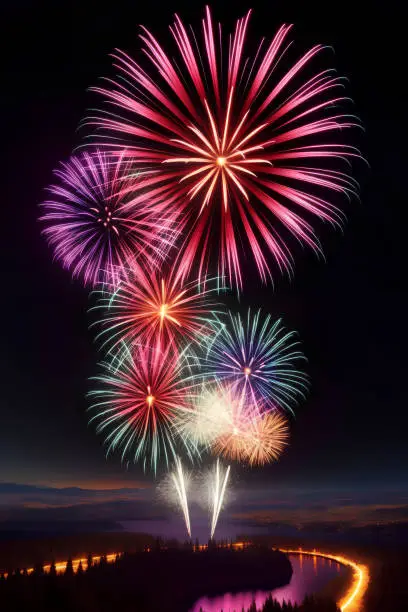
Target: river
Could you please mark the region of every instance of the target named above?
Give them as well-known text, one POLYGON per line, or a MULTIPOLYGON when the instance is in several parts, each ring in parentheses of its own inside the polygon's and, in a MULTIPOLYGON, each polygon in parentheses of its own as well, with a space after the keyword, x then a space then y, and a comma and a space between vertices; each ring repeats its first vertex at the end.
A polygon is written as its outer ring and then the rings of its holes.
POLYGON ((200 612, 200 608, 205 612, 240 612, 249 608, 254 599, 258 608, 261 608, 267 597, 271 594, 278 602, 289 601, 296 603, 301 603, 306 595, 317 594, 323 590, 335 577, 348 575, 349 569, 340 564, 331 560, 303 555, 289 555, 293 570, 292 578, 288 585, 272 590, 259 590, 255 592, 245 591, 234 593, 227 593, 214 597, 203 596, 195 603, 189 612, 200 612))

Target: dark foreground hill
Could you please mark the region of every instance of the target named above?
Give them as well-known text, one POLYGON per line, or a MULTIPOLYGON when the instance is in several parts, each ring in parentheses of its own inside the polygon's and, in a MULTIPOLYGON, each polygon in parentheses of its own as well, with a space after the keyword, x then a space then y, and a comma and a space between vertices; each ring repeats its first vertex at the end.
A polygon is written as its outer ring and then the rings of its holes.
POLYGON ((109 612, 116 610, 123 612, 164 612, 186 612, 199 596, 241 590, 271 589, 288 584, 292 574, 292 567, 287 557, 282 552, 259 548, 250 548, 245 550, 220 549, 195 552, 191 550, 165 550, 124 555, 112 564, 103 563, 75 574, 70 570, 63 576, 41 574, 40 568, 31 576, 15 575, 0 583, 0 593, 1 609, 5 611, 33 609, 47 611, 109 612))

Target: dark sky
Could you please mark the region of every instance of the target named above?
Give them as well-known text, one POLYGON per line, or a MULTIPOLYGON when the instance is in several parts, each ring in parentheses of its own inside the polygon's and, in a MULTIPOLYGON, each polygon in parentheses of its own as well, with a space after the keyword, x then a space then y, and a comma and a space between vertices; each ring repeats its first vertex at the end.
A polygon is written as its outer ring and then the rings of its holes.
MULTIPOLYGON (((366 131, 358 140, 371 168, 359 164, 355 169, 362 186, 361 201, 347 206, 348 220, 343 235, 324 227, 320 234, 326 256, 325 262, 299 250, 294 281, 278 277, 275 289, 262 290, 253 283, 244 295, 244 303, 264 306, 300 333, 313 385, 308 401, 298 409, 291 446, 278 465, 261 470, 242 471, 241 478, 252 482, 339 483, 357 484, 366 480, 376 485, 403 481, 408 467, 405 419, 406 407, 406 228, 403 220, 406 204, 406 99, 403 95, 405 42, 404 20, 397 1, 377 2, 255 1, 250 4, 213 2, 213 15, 229 29, 246 8, 253 6, 251 37, 272 36, 282 22, 294 22, 298 53, 318 42, 334 46, 332 62, 350 81, 348 89, 366 131)), ((100 440, 87 425, 85 394, 88 388, 87 378, 96 372, 97 353, 87 328, 88 293, 53 261, 37 223, 38 207, 55 166, 80 142, 77 124, 95 100, 86 89, 111 70, 108 54, 115 46, 136 54, 138 47, 138 24, 143 23, 159 36, 169 39, 166 29, 175 10, 188 22, 199 24, 203 7, 200 3, 164 2, 35 2, 2 3, 0 21, 2 25, 2 158, 2 330, 0 416, 0 481, 111 486, 144 478, 136 467, 126 473, 117 457, 106 462, 100 440)))

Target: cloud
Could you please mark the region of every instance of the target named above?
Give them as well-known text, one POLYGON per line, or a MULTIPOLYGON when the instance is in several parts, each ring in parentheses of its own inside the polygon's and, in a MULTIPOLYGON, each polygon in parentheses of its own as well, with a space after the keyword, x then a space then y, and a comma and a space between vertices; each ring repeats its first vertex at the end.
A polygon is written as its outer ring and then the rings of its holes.
MULTIPOLYGON (((392 521, 399 522, 408 521, 408 498, 406 490, 351 489, 346 490, 279 487, 246 489, 232 485, 226 508, 228 519, 236 524, 257 526, 265 528, 272 525, 291 526, 297 529, 319 523, 328 527, 337 525, 360 526, 392 521)), ((159 500, 154 486, 113 489, 95 489, 76 487, 61 488, 7 483, 0 483, 0 530, 9 521, 41 523, 56 521, 142 521, 165 520, 174 515, 174 509, 170 509, 164 502, 159 500)), ((204 509, 196 509, 191 499, 191 512, 195 514, 203 513, 204 509)))
POLYGON ((341 490, 329 489, 314 489, 286 488, 282 487, 271 490, 263 489, 253 490, 248 494, 236 495, 237 503, 232 503, 229 509, 230 515, 235 521, 241 521, 249 524, 267 526, 277 523, 284 523, 300 527, 317 523, 329 525, 339 525, 360 526, 374 524, 379 522, 402 521, 408 521, 408 506, 407 489, 384 489, 376 488, 341 490))
POLYGON ((11 521, 31 521, 114 520, 148 519, 152 517, 163 517, 163 509, 156 505, 152 505, 152 489, 127 488, 107 490, 87 489, 76 487, 61 488, 45 487, 12 483, 0 483, 0 522, 11 521))

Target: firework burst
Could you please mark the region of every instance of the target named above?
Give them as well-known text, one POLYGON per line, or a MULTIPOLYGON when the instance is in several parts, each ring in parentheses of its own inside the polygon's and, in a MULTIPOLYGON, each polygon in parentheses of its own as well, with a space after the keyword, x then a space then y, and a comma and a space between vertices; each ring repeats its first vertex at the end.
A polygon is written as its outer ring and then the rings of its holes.
POLYGON ((189 408, 181 413, 178 417, 176 426, 181 435, 186 437, 191 440, 194 445, 210 450, 216 439, 224 435, 226 431, 233 429, 234 425, 238 426, 240 415, 241 417, 241 423, 245 424, 245 416, 242 421, 242 409, 239 401, 229 389, 217 384, 213 385, 209 385, 204 383, 197 388, 191 398, 189 408))
POLYGON ((255 432, 255 421, 261 416, 258 411, 259 407, 248 402, 248 398, 244 398, 241 394, 237 396, 229 389, 223 397, 222 411, 218 417, 219 429, 218 435, 211 442, 210 449, 213 454, 221 456, 242 463, 248 462, 249 456, 248 450, 253 444, 253 436, 255 432))
POLYGON ((246 317, 229 312, 225 324, 218 321, 213 337, 209 336, 208 348, 202 363, 202 373, 208 380, 214 379, 231 386, 236 394, 242 397, 242 402, 260 406, 266 403, 292 412, 292 405, 298 398, 303 396, 307 388, 307 376, 295 367, 297 362, 304 359, 303 354, 299 351, 295 333, 286 331, 280 320, 273 322, 270 315, 263 317, 260 310, 254 314, 249 309, 246 317))
POLYGON ((142 460, 144 469, 149 466, 156 472, 158 460, 163 458, 168 466, 169 459, 175 459, 177 446, 183 447, 190 459, 194 458, 197 450, 188 439, 180 437, 174 424, 178 415, 188 408, 189 396, 189 389, 184 380, 184 366, 178 354, 169 346, 160 351, 141 346, 135 346, 133 351, 121 352, 120 358, 102 364, 103 373, 94 379, 98 388, 89 393, 92 403, 89 409, 96 412, 90 421, 98 421, 97 432, 105 435, 108 452, 121 449, 122 459, 128 458, 134 461, 142 460))
POLYGON ((259 414, 257 406, 242 405, 239 400, 238 405, 231 403, 227 409, 229 419, 222 418, 223 428, 213 440, 211 446, 211 450, 214 454, 252 466, 266 464, 277 460, 288 443, 289 435, 288 423, 285 417, 275 410, 259 414))
POLYGON ((81 277, 85 283, 94 286, 100 282, 114 284, 126 266, 135 261, 154 267, 164 259, 174 239, 169 218, 161 215, 159 207, 153 208, 146 198, 136 206, 128 207, 129 198, 126 194, 126 189, 133 190, 138 180, 130 162, 125 159, 125 152, 113 157, 99 151, 92 154, 86 152, 72 158, 54 172, 60 182, 48 188, 50 198, 41 205, 44 211, 40 219, 46 226, 43 231, 58 260, 76 277, 81 277))
POLYGON ((358 151, 341 140, 345 128, 357 125, 356 119, 338 109, 347 98, 341 93, 345 82, 329 69, 313 73, 311 63, 324 47, 317 44, 292 64, 288 58, 290 26, 283 25, 269 44, 262 40, 250 59, 246 44, 249 14, 238 20, 227 46, 221 34, 221 26, 214 28, 208 6, 203 23, 203 40, 189 33, 177 15, 170 29, 180 57, 173 60, 149 31, 142 27, 141 37, 144 56, 151 64, 145 70, 131 57, 119 50, 113 54, 117 77, 108 81, 108 86, 93 88, 107 101, 107 108, 86 120, 86 124, 97 127, 98 141, 111 152, 125 151, 141 171, 140 193, 134 192, 134 206, 144 201, 146 190, 157 205, 166 204, 186 237, 178 255, 178 274, 184 279, 192 273, 193 264, 197 264, 200 276, 205 276, 209 265, 216 263, 219 276, 225 277, 240 289, 243 284, 241 243, 255 261, 260 278, 266 282, 272 275, 269 258, 273 258, 281 271, 292 271, 292 259, 288 244, 290 234, 319 253, 320 245, 311 222, 315 218, 337 225, 342 222, 342 214, 332 200, 355 193, 357 188, 354 179, 342 169, 344 160, 360 157, 358 151))
POLYGON ((176 426, 181 436, 189 440, 194 447, 206 450, 225 458, 254 466, 276 461, 288 443, 289 431, 287 419, 276 409, 268 408, 268 403, 265 399, 262 404, 251 402, 251 395, 244 395, 231 385, 216 383, 214 384, 202 384, 200 388, 196 389, 188 408, 179 415, 176 420, 176 426))
POLYGON ((249 465, 263 465, 278 460, 285 447, 288 445, 289 435, 289 429, 287 421, 283 415, 276 411, 273 411, 254 418, 251 423, 245 445, 245 452, 249 465))
POLYGON ((168 344, 179 345, 181 341, 198 343, 208 338, 216 326, 216 304, 211 295, 220 289, 218 279, 207 280, 201 288, 195 283, 182 284, 173 269, 166 275, 153 271, 146 272, 137 267, 135 271, 128 271, 111 296, 102 287, 97 305, 92 309, 102 313, 97 324, 101 329, 98 338, 106 345, 115 348, 124 342, 129 346, 139 343, 150 344, 160 349, 168 344))

